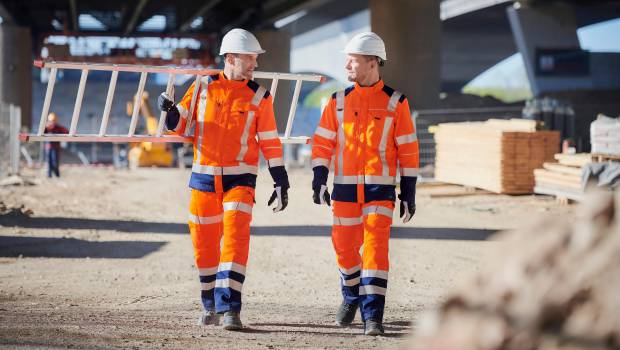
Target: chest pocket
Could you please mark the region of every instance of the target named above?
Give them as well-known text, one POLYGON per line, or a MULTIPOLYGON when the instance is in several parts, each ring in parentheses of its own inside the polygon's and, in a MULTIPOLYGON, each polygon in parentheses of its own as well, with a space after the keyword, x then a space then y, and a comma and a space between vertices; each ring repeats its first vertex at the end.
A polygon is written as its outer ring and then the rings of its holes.
POLYGON ((377 148, 385 150, 385 149, 389 135, 393 133, 394 113, 389 111, 386 109, 369 109, 368 114, 367 134, 369 143, 377 148))
POLYGON ((245 127, 246 121, 247 121, 251 111, 253 110, 249 102, 236 100, 232 104, 230 110, 229 122, 229 126, 233 128, 245 127))

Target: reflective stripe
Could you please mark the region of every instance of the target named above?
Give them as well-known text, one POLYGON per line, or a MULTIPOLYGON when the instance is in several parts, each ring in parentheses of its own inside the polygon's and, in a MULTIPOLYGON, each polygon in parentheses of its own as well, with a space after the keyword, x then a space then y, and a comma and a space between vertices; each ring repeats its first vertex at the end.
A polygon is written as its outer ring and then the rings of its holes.
POLYGON ((386 288, 384 288, 372 285, 361 285, 359 288, 359 295, 371 295, 369 294, 381 295, 385 296, 386 292, 386 288))
POLYGON ((216 265, 215 267, 205 268, 199 268, 199 275, 202 276, 206 276, 215 275, 217 272, 218 268, 216 265))
POLYGON ((218 223, 222 221, 223 215, 221 214, 213 216, 203 217, 197 216, 190 213, 189 216, 189 221, 195 224, 211 224, 218 223))
POLYGON ((316 167, 317 166, 324 166, 328 168, 329 168, 330 162, 330 160, 329 159, 321 158, 316 158, 314 159, 313 159, 311 164, 312 168, 316 167))
POLYGON ((252 122, 254 118, 254 111, 249 111, 248 114, 240 141, 240 145, 241 145, 239 153, 237 157, 237 161, 242 162, 247 152, 248 148, 248 141, 249 131, 252 124, 252 122))
POLYGON ((218 288, 230 288, 240 292, 242 291, 242 283, 238 282, 229 278, 225 278, 227 279, 217 279, 215 282, 215 287, 218 288))
POLYGON ((345 103, 344 98, 344 91, 338 91, 336 94, 336 110, 339 127, 338 128, 338 144, 337 157, 338 161, 337 168, 335 172, 336 175, 343 173, 343 156, 345 144, 344 123, 344 107, 345 103))
POLYGON ((185 109, 182 105, 178 104, 177 103, 177 108, 181 117, 185 119, 186 118, 187 118, 189 114, 188 110, 185 109))
POLYGON ((269 159, 267 160, 268 166, 269 167, 283 166, 284 165, 283 158, 272 158, 274 159, 269 159))
POLYGON ((371 277, 375 277, 380 278, 386 280, 388 279, 388 271, 382 270, 368 270, 364 269, 361 273, 361 277, 364 278, 371 277))
POLYGON ((414 142, 418 140, 417 137, 416 133, 410 133, 412 134, 403 135, 395 138, 398 145, 401 145, 414 142))
POLYGON ((194 163, 192 167, 192 172, 203 174, 212 175, 237 175, 250 173, 251 174, 257 174, 258 167, 245 164, 241 164, 237 166, 229 166, 225 167, 202 165, 194 163))
POLYGON ((332 140, 336 138, 337 134, 336 132, 335 132, 319 126, 316 130, 314 135, 318 135, 327 139, 332 140))
POLYGON ((357 277, 352 279, 346 280, 348 279, 341 278, 342 285, 349 287, 355 286, 359 284, 360 282, 360 277, 357 277))
POLYGON ((279 136, 277 130, 273 130, 271 131, 267 131, 259 132, 257 133, 259 140, 264 140, 277 139, 279 136))
POLYGON ((248 204, 241 202, 223 202, 223 205, 224 211, 241 211, 250 214, 252 214, 252 206, 248 204))
POLYGON ((339 226, 353 226, 362 224, 363 222, 361 217, 352 217, 354 218, 348 217, 342 217, 334 216, 333 219, 333 224, 339 226))
POLYGON ((238 264, 234 262, 222 262, 224 263, 220 263, 218 267, 218 271, 232 271, 245 275, 246 267, 242 265, 238 264))
POLYGON ((417 168, 401 168, 401 175, 404 176, 418 176, 419 169, 417 168))
POLYGON ((203 136, 204 122, 206 108, 208 101, 207 85, 205 83, 205 88, 203 88, 201 83, 201 88, 199 102, 199 106, 197 118, 196 132, 197 138, 195 149, 196 153, 195 164, 200 164, 202 159, 201 150, 202 140, 203 136))
POLYGON ((394 91, 388 103, 388 109, 390 112, 394 112, 396 110, 397 104, 399 100, 402 95, 403 94, 397 91, 394 91))
POLYGON ((207 283, 201 283, 201 289, 204 290, 210 290, 214 288, 216 284, 216 282, 215 280, 207 283))
POLYGON ((340 267, 339 268, 340 273, 346 275, 351 275, 361 270, 361 265, 357 265, 348 269, 340 267))
POLYGON ((389 168, 387 163, 386 156, 387 140, 389 132, 393 119, 392 117, 386 117, 385 120, 383 129, 381 139, 379 146, 379 153, 382 165, 382 176, 389 176, 389 168))
POLYGON ((334 176, 334 184, 370 184, 395 185, 395 176, 387 176, 365 175, 352 175, 350 176, 334 176))
POLYGON ((393 210, 387 207, 374 205, 372 206, 368 206, 363 208, 362 211, 363 215, 365 216, 373 214, 383 215, 392 218, 393 214, 393 210))
POLYGON ((260 86, 259 86, 251 102, 251 104, 255 106, 259 106, 260 103, 265 94, 266 90, 264 87, 260 86))

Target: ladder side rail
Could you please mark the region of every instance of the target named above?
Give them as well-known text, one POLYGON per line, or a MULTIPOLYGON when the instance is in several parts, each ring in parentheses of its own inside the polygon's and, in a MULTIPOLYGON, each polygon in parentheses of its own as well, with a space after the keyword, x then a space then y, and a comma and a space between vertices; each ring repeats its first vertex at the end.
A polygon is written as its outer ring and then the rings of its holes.
POLYGON ((57 72, 57 68, 51 68, 46 91, 43 108, 42 109, 40 122, 37 134, 39 136, 43 135, 45 131, 45 127, 50 105, 55 83, 57 72))
POLYGON ((184 132, 184 135, 189 136, 190 136, 193 119, 194 111, 196 107, 196 103, 198 95, 199 88, 201 87, 202 75, 196 75, 196 78, 194 84, 194 90, 192 96, 192 98, 190 104, 189 115, 188 115, 184 132))
POLYGON ((302 80, 297 80, 295 86, 294 93, 292 99, 288 118, 284 136, 285 138, 289 138, 291 133, 293 123, 296 111, 298 98, 299 98, 300 90, 301 90, 302 80))
POLYGON ((275 77, 272 80, 271 88, 270 89, 270 93, 274 102, 275 102, 275 96, 279 80, 279 78, 275 77))
POLYGON ((109 86, 103 115, 99 133, 99 136, 104 136, 106 132, 111 108, 115 91, 117 80, 118 75, 119 71, 112 71, 111 79, 109 86))

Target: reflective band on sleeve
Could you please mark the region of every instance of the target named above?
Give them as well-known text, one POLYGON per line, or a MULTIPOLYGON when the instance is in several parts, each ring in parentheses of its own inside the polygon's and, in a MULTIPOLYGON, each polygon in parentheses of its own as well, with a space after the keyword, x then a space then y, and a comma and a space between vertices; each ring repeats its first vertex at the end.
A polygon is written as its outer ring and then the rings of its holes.
POLYGON ((394 112, 396 110, 397 104, 399 100, 402 95, 403 94, 397 91, 394 91, 391 97, 390 98, 388 105, 388 109, 390 112, 394 112))
POLYGON ((362 218, 360 217, 355 218, 343 217, 334 216, 333 219, 333 225, 342 226, 353 226, 362 224, 363 222, 362 218))
POLYGON ((398 145, 401 145, 414 142, 418 140, 417 137, 416 133, 411 133, 411 134, 399 136, 400 137, 396 137, 396 141, 398 145))
POLYGON ((324 166, 328 168, 329 168, 330 162, 330 160, 329 159, 321 158, 316 158, 314 159, 313 159, 311 164, 312 168, 316 167, 317 166, 324 166))
POLYGON ((418 176, 419 169, 417 168, 401 168, 401 175, 404 176, 418 176))
POLYGON ((218 223, 222 221, 223 215, 221 214, 213 216, 203 217, 194 215, 190 213, 189 216, 189 221, 195 224, 203 224, 201 225, 218 223))
POLYGON ((279 136, 277 130, 273 130, 271 131, 267 131, 259 132, 257 133, 259 140, 264 140, 277 139, 279 136))
POLYGON ((241 202, 223 202, 223 205, 224 211, 241 211, 250 214, 252 214, 252 206, 248 204, 241 202))
POLYGON ((337 134, 336 132, 335 132, 319 126, 316 130, 314 135, 318 135, 327 139, 332 140, 336 138, 337 134))
POLYGON ((187 118, 189 114, 188 110, 183 107, 182 105, 178 104, 177 103, 177 108, 181 117, 183 118, 187 118))
POLYGON ((393 210, 387 207, 373 205, 375 206, 368 206, 363 208, 362 211, 363 215, 365 216, 373 214, 383 215, 392 218, 393 214, 393 210))

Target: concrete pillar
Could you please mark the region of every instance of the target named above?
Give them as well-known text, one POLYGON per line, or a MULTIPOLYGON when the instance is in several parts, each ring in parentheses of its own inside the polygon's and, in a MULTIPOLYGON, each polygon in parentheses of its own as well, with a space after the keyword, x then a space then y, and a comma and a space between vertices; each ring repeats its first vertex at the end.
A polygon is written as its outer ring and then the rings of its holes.
MULTIPOLYGON (((263 30, 255 33, 262 47, 267 52, 260 55, 258 62, 259 66, 256 70, 270 72, 282 72, 286 73, 290 72, 290 63, 291 37, 290 33, 284 30, 263 30)), ((287 81, 279 81, 276 93, 274 105, 274 111, 279 133, 283 134, 285 130, 289 112, 293 84, 287 81)), ((270 91, 271 82, 263 80, 258 82, 270 91)))
POLYGON ((428 109, 438 106, 441 80, 440 71, 441 58, 440 54, 441 38, 440 1, 434 0, 389 0, 369 0, 371 24, 372 31, 380 35, 386 44, 387 60, 386 65, 381 70, 381 74, 386 84, 404 93, 409 99, 411 105, 417 109, 428 109))
POLYGON ((22 121, 22 125, 30 127, 32 122, 32 113, 31 109, 32 101, 32 46, 31 33, 29 27, 22 27, 5 24, 0 25, 0 101, 17 105, 21 107, 22 121))
POLYGON ((587 74, 580 77, 575 75, 569 76, 549 75, 540 74, 538 69, 541 64, 545 64, 543 58, 537 56, 537 49, 570 49, 579 50, 580 46, 578 37, 574 6, 565 4, 529 5, 515 2, 515 5, 507 8, 508 17, 512 28, 514 40, 519 51, 523 56, 533 94, 537 96, 543 93, 558 90, 565 90, 568 85, 573 89, 586 88, 591 88, 591 79, 587 74))

